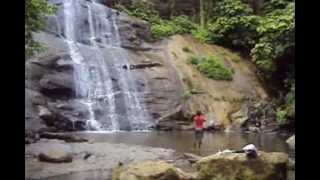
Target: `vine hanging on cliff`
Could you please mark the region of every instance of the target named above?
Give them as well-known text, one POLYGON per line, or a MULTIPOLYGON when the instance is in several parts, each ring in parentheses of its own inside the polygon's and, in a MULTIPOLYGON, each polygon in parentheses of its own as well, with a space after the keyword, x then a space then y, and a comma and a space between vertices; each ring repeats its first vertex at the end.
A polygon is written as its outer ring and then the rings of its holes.
POLYGON ((26 58, 28 58, 34 55, 38 52, 39 52, 43 49, 40 43, 36 42, 33 37, 33 33, 38 31, 44 28, 45 24, 46 16, 52 14, 56 11, 56 7, 52 5, 48 4, 47 0, 26 0, 25 3, 25 46, 26 58))

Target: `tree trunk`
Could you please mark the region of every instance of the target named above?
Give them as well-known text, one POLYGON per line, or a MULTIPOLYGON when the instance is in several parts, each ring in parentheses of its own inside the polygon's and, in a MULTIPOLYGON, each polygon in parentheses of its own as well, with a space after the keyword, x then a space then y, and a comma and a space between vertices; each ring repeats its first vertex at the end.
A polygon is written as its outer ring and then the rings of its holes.
POLYGON ((205 22, 204 15, 204 5, 203 1, 205 0, 200 0, 200 24, 203 29, 204 27, 205 22))

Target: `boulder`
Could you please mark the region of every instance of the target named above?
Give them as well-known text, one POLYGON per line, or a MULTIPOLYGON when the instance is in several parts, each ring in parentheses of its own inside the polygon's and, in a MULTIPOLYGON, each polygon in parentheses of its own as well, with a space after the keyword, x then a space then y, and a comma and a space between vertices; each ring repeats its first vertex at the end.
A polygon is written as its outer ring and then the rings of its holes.
POLYGON ((233 153, 231 152, 219 153, 200 159, 195 165, 199 172, 199 179, 214 179, 235 180, 239 179, 252 180, 286 180, 287 176, 287 169, 288 155, 284 153, 280 153, 276 152, 268 153, 260 151, 259 153, 259 157, 255 159, 248 159, 245 153, 233 153))
POLYGON ((251 132, 257 133, 261 131, 260 130, 258 127, 257 127, 252 126, 248 127, 248 130, 251 132))
POLYGON ((291 158, 289 158, 288 165, 288 169, 291 170, 295 170, 295 160, 291 158))
POLYGON ((202 157, 191 153, 185 153, 182 155, 186 158, 187 158, 190 163, 194 163, 200 160, 202 157))
POLYGON ((161 161, 144 161, 146 162, 142 162, 128 165, 128 167, 123 167, 121 166, 115 169, 113 173, 112 180, 160 180, 158 179, 167 180, 188 180, 195 179, 195 178, 188 174, 175 167, 174 165, 166 163, 167 162, 161 161))
POLYGON ((295 135, 291 136, 291 137, 286 140, 288 141, 286 141, 291 149, 295 149, 295 135))
POLYGON ((47 145, 50 147, 43 148, 41 149, 39 154, 38 157, 39 161, 55 163, 58 163, 71 162, 73 158, 72 159, 72 154, 71 147, 68 145, 56 142, 53 142, 47 145))
POLYGON ((232 123, 234 127, 239 128, 241 127, 247 122, 248 118, 248 109, 246 107, 242 107, 240 110, 232 114, 231 114, 230 118, 232 123))
POLYGON ((52 121, 54 118, 53 114, 45 107, 43 106, 38 106, 39 112, 38 114, 40 118, 46 121, 52 121))

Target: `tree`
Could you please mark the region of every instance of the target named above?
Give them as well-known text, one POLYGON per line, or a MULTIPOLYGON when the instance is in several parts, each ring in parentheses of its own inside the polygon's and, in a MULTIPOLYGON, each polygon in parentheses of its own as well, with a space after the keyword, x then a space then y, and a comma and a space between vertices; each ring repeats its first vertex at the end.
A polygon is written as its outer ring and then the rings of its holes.
POLYGON ((204 6, 204 2, 203 1, 205 0, 200 0, 200 24, 203 29, 205 24, 205 20, 204 17, 205 19, 204 15, 205 17, 204 6))
POLYGON ((44 28, 45 24, 46 16, 54 13, 56 9, 55 6, 51 5, 45 0, 26 0, 25 3, 25 44, 26 58, 28 58, 34 55, 43 49, 40 43, 36 42, 33 38, 33 33, 38 31, 44 28))

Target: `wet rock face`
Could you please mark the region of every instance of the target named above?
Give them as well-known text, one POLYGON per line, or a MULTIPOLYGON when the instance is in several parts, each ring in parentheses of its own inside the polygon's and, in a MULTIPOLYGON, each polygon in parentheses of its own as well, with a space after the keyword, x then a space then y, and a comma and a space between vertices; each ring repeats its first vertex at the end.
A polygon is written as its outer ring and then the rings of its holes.
POLYGON ((121 15, 118 22, 119 26, 119 32, 121 40, 121 46, 125 48, 136 50, 147 50, 151 48, 145 47, 145 42, 152 42, 153 40, 151 33, 150 25, 148 22, 134 18, 130 17, 126 15, 121 15))
POLYGON ((83 123, 81 123, 88 114, 81 103, 69 100, 75 96, 75 92, 73 78, 73 70, 70 57, 65 53, 61 53, 57 54, 48 54, 39 58, 34 60, 30 60, 26 62, 26 87, 25 92, 26 114, 25 119, 26 129, 40 130, 46 127, 54 127, 61 130, 68 130, 83 129, 83 123))
POLYGON ((287 171, 288 155, 283 153, 271 153, 259 152, 259 157, 256 159, 248 159, 244 153, 230 153, 219 153, 203 158, 196 163, 197 168, 199 172, 200 179, 211 179, 220 178, 228 180, 244 179, 261 180, 287 180, 287 171))
POLYGON ((247 114, 247 120, 242 124, 242 128, 249 131, 254 132, 272 132, 277 130, 278 129, 278 125, 276 121, 276 107, 274 103, 275 102, 261 101, 258 102, 254 101, 249 101, 247 104, 247 108, 248 110, 246 114, 247 114))
POLYGON ((73 84, 73 80, 72 73, 58 73, 56 74, 49 74, 42 77, 39 83, 40 83, 41 92, 47 96, 52 97, 56 99, 61 98, 66 98, 66 99, 70 98, 75 94, 73 84))

